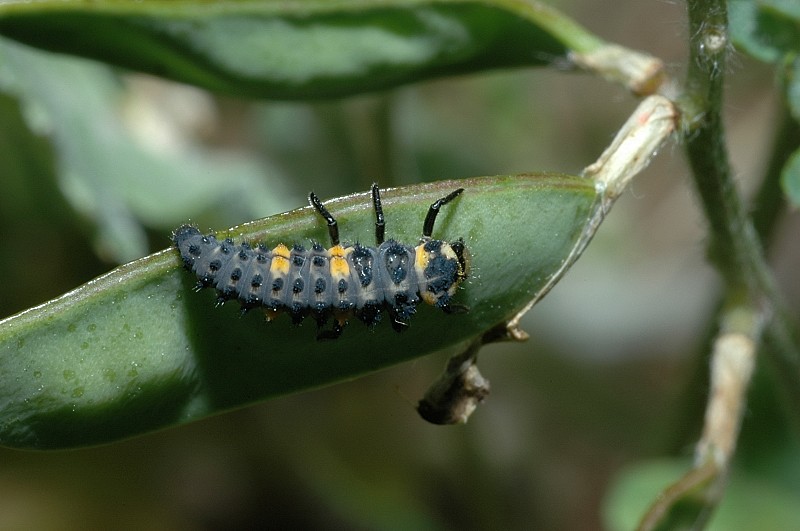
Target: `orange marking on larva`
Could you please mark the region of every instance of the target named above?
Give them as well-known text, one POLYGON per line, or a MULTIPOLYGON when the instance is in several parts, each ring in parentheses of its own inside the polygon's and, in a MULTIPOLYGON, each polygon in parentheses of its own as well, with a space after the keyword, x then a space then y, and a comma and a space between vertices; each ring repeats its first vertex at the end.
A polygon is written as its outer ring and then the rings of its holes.
POLYGON ((287 246, 283 244, 279 244, 272 250, 274 257, 281 257, 286 259, 290 259, 290 252, 287 246))
POLYGON ((349 265, 345 257, 351 252, 351 248, 344 249, 341 245, 337 245, 329 249, 330 257, 330 270, 332 277, 336 278, 336 279, 349 277, 350 272, 349 269, 349 265))
MULTIPOLYGON (((420 243, 415 249, 415 261, 414 266, 416 271, 417 277, 422 282, 425 278, 425 272, 430 260, 430 254, 424 249, 425 245, 420 243)), ((420 294, 423 302, 432 305, 436 303, 436 297, 431 293, 423 289, 420 294)))
POLYGON ((419 269, 424 269, 428 264, 429 260, 429 256, 428 252, 424 250, 424 245, 420 244, 415 249, 415 266, 419 269))
POLYGON ((290 255, 289 249, 283 244, 280 244, 273 249, 273 256, 270 271, 274 276, 282 276, 288 274, 290 267, 289 259, 290 255))

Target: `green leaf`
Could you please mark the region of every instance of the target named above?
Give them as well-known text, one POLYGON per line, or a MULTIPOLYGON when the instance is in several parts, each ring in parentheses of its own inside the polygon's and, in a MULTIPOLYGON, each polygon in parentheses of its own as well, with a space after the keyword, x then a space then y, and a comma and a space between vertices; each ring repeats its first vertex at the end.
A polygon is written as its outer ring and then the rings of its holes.
POLYGON ((281 189, 276 173, 241 155, 224 154, 189 143, 176 147, 176 143, 135 134, 135 116, 141 119, 148 111, 124 100, 126 93, 110 67, 92 61, 42 52, 0 37, 0 89, 18 97, 25 108, 27 121, 31 129, 48 135, 57 157, 59 187, 75 210, 95 223, 94 238, 100 255, 120 263, 142 256, 149 250, 143 225, 155 228, 177 224, 226 196, 236 198, 238 213, 278 212, 276 197, 281 189), (69 80, 69 89, 65 90, 63 80, 69 80))
MULTIPOLYGON (((777 482, 742 472, 734 471, 721 503, 708 525, 708 531, 732 531, 760 529, 798 529, 800 525, 800 510, 796 502, 798 493, 796 488, 790 488, 777 482)), ((604 517, 605 528, 613 531, 635 529, 646 509, 659 495, 662 490, 684 474, 691 467, 687 459, 677 459, 643 462, 624 471, 615 479, 605 503, 604 517)), ((689 522, 678 517, 691 514, 690 509, 681 514, 681 507, 675 507, 675 515, 664 515, 664 520, 673 525, 663 527, 667 529, 694 529, 689 522)), ((688 497, 681 502, 688 507, 694 502, 688 497)), ((695 505, 699 500, 694 500, 695 505)))
POLYGON ((800 51, 800 6, 795 0, 730 0, 729 5, 729 19, 732 38, 737 46, 759 60, 771 63, 779 62, 787 53, 796 53, 800 51))
POLYGON ((784 69, 783 82, 785 87, 786 101, 790 112, 795 121, 800 122, 800 54, 796 54, 790 57, 784 69))
POLYGON ((785 194, 790 202, 796 207, 800 206, 800 150, 796 150, 792 155, 782 170, 781 179, 781 184, 785 194))
POLYGON ((729 8, 729 23, 731 36, 737 47, 763 62, 771 63, 777 61, 782 54, 769 44, 762 34, 763 29, 758 23, 758 9, 755 0, 730 0, 728 4, 729 8))
MULTIPOLYGON (((778 64, 781 72, 781 85, 787 106, 794 120, 800 121, 800 4, 795 0, 733 0, 729 3, 730 9, 730 20, 732 36, 737 45, 751 55, 762 61, 778 64)), ((796 206, 800 204, 800 158, 797 151, 790 159, 782 170, 781 183, 788 200, 796 206)))
POLYGON ((197 0, 146 0, 135 2, 80 0, 45 0, 36 2, 8 1, 0 3, 0 34, 44 49, 75 54, 201 86, 215 91, 245 96, 294 99, 340 96, 391 87, 417 80, 493 68, 564 63, 570 51, 584 53, 602 47, 603 42, 546 4, 534 1, 488 0, 250 0, 209 2, 197 0))
MULTIPOLYGON (((459 186, 466 192, 442 209, 433 236, 451 240, 462 236, 473 258, 470 277, 455 300, 470 307, 468 313, 451 315, 421 304, 408 330, 399 336, 384 322, 371 331, 359 323, 350 323, 339 340, 318 343, 313 319, 296 328, 286 316, 265 324, 261 312, 253 311, 241 318, 235 302, 215 309, 213 290, 191 291, 196 279, 182 268, 177 250, 169 249, 122 266, 54 300, 0 322, 0 445, 32 448, 58 448, 101 443, 192 420, 263 399, 336 382, 446 348, 456 349, 494 326, 508 320, 569 264, 600 216, 598 198, 592 180, 562 175, 522 175, 443 182, 386 191, 384 201, 388 236, 406 242, 417 242, 428 205, 459 186)), ((328 241, 325 224, 309 207, 253 222, 217 234, 272 245, 282 242, 328 241)), ((366 193, 327 202, 330 211, 338 218, 343 241, 371 242, 374 234, 374 215, 366 193)))

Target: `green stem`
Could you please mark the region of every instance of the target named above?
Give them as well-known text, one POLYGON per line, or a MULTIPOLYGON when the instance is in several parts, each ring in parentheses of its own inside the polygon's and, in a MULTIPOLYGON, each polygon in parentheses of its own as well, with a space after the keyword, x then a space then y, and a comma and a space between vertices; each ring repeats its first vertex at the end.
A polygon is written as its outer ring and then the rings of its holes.
MULTIPOLYGON (((789 158, 799 146, 800 132, 800 124, 792 117, 785 98, 777 111, 779 123, 775 128, 772 151, 763 180, 754 198, 751 216, 755 230, 765 250, 769 249, 771 240, 780 217, 786 210, 786 204, 780 184, 781 171, 789 158)), ((692 378, 684 384, 686 389, 682 394, 684 403, 678 408, 682 413, 681 428, 675 432, 674 451, 679 452, 685 447, 687 441, 695 437, 696 426, 701 423, 703 411, 700 405, 706 397, 710 377, 704 368, 708 366, 711 346, 717 333, 723 304, 721 299, 717 304, 717 308, 704 326, 703 340, 699 342, 698 351, 694 357, 693 370, 689 370, 692 378)), ((792 366, 777 356, 769 356, 770 361, 775 365, 779 362, 774 373, 775 377, 788 380, 783 386, 783 390, 791 390, 794 396, 789 398, 788 403, 795 404, 800 403, 800 388, 791 385, 792 379, 792 366)), ((774 349, 779 347, 771 344, 769 334, 764 339, 763 349, 774 349)), ((787 93, 784 86, 780 93, 787 93)))
MULTIPOLYGON (((765 334, 770 347, 769 352, 777 357, 780 365, 791 369, 783 383, 800 389, 800 349, 793 325, 776 288, 774 279, 765 259, 760 241, 732 179, 729 161, 724 141, 725 135, 721 114, 725 61, 728 45, 726 1, 722 0, 689 0, 688 5, 691 38, 689 67, 685 92, 681 100, 688 158, 710 229, 709 256, 724 278, 729 297, 747 299, 752 306, 760 308, 768 322, 765 334)), ((796 404, 795 410, 800 412, 800 404, 796 404)))
POLYGON ((660 494, 654 503, 650 506, 637 527, 637 531, 655 531, 669 529, 702 529, 702 523, 698 517, 702 518, 705 513, 712 514, 714 507, 710 507, 702 494, 708 490, 708 486, 717 479, 720 472, 715 463, 708 461, 694 468, 660 494), (697 493, 697 497, 692 497, 692 493, 697 493))
POLYGON ((725 2, 717 0, 703 1, 688 1, 691 39, 691 51, 684 106, 684 126, 689 129, 688 134, 687 149, 695 180, 710 227, 712 236, 709 252, 712 260, 726 279, 729 288, 743 288, 753 276, 747 250, 743 247, 747 225, 747 220, 741 200, 732 181, 728 157, 724 143, 725 135, 721 112, 727 39, 727 19, 725 2))

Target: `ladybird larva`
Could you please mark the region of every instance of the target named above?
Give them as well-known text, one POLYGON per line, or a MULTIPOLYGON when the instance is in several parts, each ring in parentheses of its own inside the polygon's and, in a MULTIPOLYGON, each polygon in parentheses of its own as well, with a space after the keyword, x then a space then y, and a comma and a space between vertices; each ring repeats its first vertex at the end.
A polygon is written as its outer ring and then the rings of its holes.
POLYGON ((460 195, 464 190, 460 188, 431 204, 423 224, 422 237, 416 246, 406 245, 392 239, 384 240, 385 224, 378 185, 373 183, 371 191, 375 217, 376 246, 340 245, 337 221, 313 192, 309 193, 309 203, 327 223, 331 246, 327 249, 315 241, 309 250, 296 242, 290 249, 282 243, 271 249, 262 244, 235 243, 230 239, 219 241, 212 235, 203 235, 194 225, 183 225, 173 232, 173 241, 181 255, 185 268, 195 274, 198 280, 196 288, 214 287, 218 294, 218 304, 237 298, 244 311, 263 306, 269 320, 278 313, 288 313, 297 325, 310 315, 316 320, 319 330, 318 339, 338 339, 352 314, 371 328, 381 320, 384 312, 388 312, 393 330, 400 332, 407 328, 417 305, 422 301, 450 313, 465 311, 465 307, 451 304, 451 298, 468 275, 469 255, 462 238, 450 243, 432 238, 433 227, 440 208, 460 195), (333 329, 321 330, 332 317, 333 329))

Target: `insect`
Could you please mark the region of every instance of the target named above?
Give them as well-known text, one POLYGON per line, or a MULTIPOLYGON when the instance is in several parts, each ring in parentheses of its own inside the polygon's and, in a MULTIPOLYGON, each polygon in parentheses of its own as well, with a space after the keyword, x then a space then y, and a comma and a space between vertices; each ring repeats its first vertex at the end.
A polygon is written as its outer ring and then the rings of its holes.
POLYGON ((240 302, 243 312, 262 306, 269 321, 280 313, 288 313, 296 325, 310 315, 317 321, 320 340, 338 338, 352 315, 371 327, 376 325, 387 312, 394 331, 404 331, 421 300, 448 313, 467 311, 465 307, 451 304, 451 298, 468 275, 469 255, 462 238, 451 243, 431 238, 434 224, 441 207, 461 195, 463 188, 458 189, 431 204, 424 221, 421 238, 417 246, 406 245, 391 239, 385 240, 385 223, 378 185, 373 183, 371 193, 375 216, 375 247, 358 244, 344 245, 340 243, 337 221, 313 192, 309 193, 309 202, 327 224, 331 247, 327 249, 315 241, 309 250, 296 242, 290 249, 282 243, 270 250, 263 243, 253 246, 246 242, 237 245, 230 239, 219 241, 212 235, 204 235, 193 225, 184 225, 173 232, 173 241, 181 255, 185 267, 198 277, 197 290, 213 286, 218 292, 217 305, 235 298, 240 302), (334 326, 329 330, 322 330, 332 317, 334 326))

